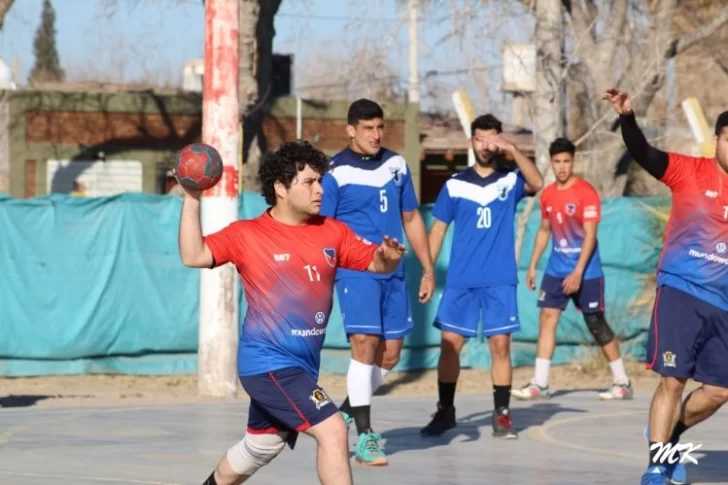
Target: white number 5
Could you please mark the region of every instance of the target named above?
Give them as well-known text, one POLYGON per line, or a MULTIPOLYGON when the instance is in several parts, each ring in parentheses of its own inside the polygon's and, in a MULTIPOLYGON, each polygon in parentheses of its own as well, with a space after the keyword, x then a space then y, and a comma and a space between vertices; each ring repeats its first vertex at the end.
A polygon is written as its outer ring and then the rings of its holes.
POLYGON ((477 228, 482 229, 491 227, 491 209, 488 207, 479 207, 477 210, 477 228))
POLYGON ((385 213, 383 212, 387 212, 388 206, 387 202, 388 202, 387 198, 386 189, 381 189, 379 193, 380 205, 380 212, 385 213))

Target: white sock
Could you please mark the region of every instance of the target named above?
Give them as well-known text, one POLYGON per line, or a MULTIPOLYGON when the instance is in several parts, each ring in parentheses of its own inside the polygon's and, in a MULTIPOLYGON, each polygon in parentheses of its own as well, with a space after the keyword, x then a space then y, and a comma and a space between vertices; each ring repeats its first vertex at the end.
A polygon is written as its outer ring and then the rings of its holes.
POLYGON ((548 377, 550 365, 550 360, 548 359, 536 358, 535 367, 535 374, 533 382, 540 387, 547 387, 548 383, 548 377))
POLYGON ((620 384, 627 384, 629 381, 624 367, 623 360, 620 358, 616 360, 609 363, 611 369, 613 374, 613 379, 615 383, 620 384))
POLYGON ((376 365, 373 366, 371 382, 372 388, 372 393, 374 393, 382 383, 389 372, 389 370, 380 367, 376 365))
POLYGON ((374 366, 361 363, 351 358, 347 376, 347 389, 350 405, 354 407, 370 405, 372 396, 372 377, 374 366))

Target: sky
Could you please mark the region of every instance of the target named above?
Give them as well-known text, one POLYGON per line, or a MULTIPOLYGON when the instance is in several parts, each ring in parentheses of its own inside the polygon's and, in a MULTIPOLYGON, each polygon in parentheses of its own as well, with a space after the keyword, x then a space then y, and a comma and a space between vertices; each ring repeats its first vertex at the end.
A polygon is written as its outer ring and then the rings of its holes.
MULTIPOLYGON (((184 61, 202 57, 204 37, 204 9, 200 0, 53 0, 56 16, 57 43, 61 64, 71 79, 100 78, 119 82, 152 79, 158 83, 178 84, 184 61)), ((449 104, 447 94, 460 87, 467 89, 477 109, 489 109, 507 115, 507 96, 499 92, 502 41, 527 42, 532 36, 532 24, 517 6, 507 0, 491 7, 483 7, 479 0, 460 0, 453 2, 433 1, 435 7, 422 10, 419 25, 419 67, 424 106, 434 108, 449 104), (434 92, 442 94, 438 100, 427 96, 434 92)), ((365 50, 372 56, 385 58, 388 69, 399 76, 398 87, 407 90, 408 69, 407 14, 405 0, 283 0, 275 22, 274 52, 294 55, 294 85, 300 87, 318 71, 331 72, 330 59, 342 63, 354 52, 365 50)), ((42 0, 15 0, 0 34, 0 56, 8 65, 16 57, 20 63, 21 83, 25 82, 33 63, 33 40, 41 15, 42 0)))

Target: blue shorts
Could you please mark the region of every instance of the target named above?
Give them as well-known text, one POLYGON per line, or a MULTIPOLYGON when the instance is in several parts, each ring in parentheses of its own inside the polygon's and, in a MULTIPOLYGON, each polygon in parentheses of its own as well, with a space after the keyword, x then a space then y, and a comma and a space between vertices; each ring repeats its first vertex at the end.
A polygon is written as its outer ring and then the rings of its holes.
POLYGON ((579 289, 576 293, 567 296, 563 291, 562 285, 565 278, 558 278, 544 273, 541 285, 538 301, 538 308, 549 308, 565 310, 569 300, 573 301, 576 308, 585 314, 603 312, 605 308, 604 301, 604 278, 600 277, 596 278, 583 280, 579 289))
POLYGON ((242 387, 250 397, 250 402, 247 432, 253 434, 275 433, 282 431, 289 432, 288 442, 292 449, 298 434, 338 413, 338 408, 308 372, 301 368, 290 367, 262 374, 240 377, 242 387))
POLYGON ((446 288, 442 295, 434 325, 438 329, 455 333, 469 338, 476 336, 482 312, 483 327, 482 325, 483 336, 489 337, 494 335, 509 334, 520 330, 520 321, 518 316, 517 293, 516 285, 508 286, 485 287, 479 288, 446 288))
POLYGON ((361 277, 355 278, 342 278, 336 282, 337 294, 342 317, 347 335, 360 334, 379 335, 386 339, 397 339, 404 338, 413 328, 410 302, 405 279, 396 277, 389 279, 380 279, 361 277))
POLYGON ((724 387, 728 387, 728 366, 725 361, 728 357, 728 313, 685 292, 670 287, 662 286, 658 288, 650 326, 647 351, 647 367, 664 376, 691 378, 701 383, 724 387))

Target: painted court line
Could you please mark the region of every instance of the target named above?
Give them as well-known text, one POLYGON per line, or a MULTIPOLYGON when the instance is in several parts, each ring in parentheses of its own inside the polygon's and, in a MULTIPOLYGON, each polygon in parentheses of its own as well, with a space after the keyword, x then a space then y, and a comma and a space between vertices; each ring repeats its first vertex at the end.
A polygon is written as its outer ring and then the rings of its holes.
POLYGON ((622 458, 636 459, 641 458, 632 453, 624 453, 612 451, 605 449, 594 448, 582 445, 573 445, 556 439, 548 435, 548 430, 562 425, 604 418, 622 417, 643 414, 645 411, 627 411, 629 412, 596 414, 562 419, 551 422, 529 429, 527 434, 534 440, 544 444, 556 446, 562 448, 595 454, 602 456, 612 456, 622 458))

